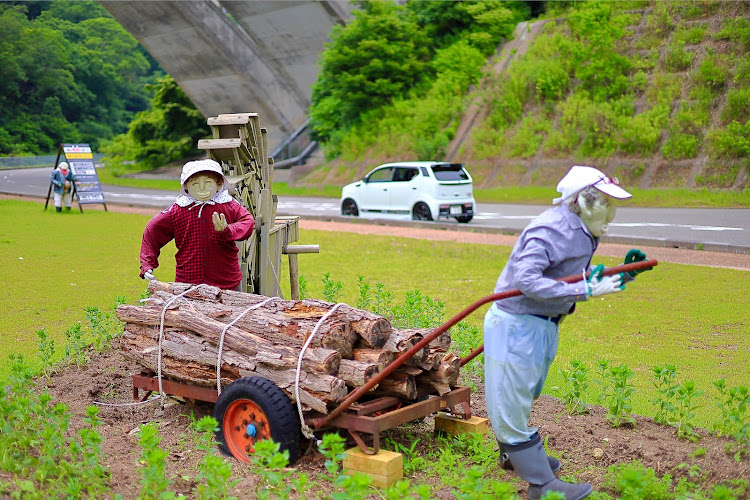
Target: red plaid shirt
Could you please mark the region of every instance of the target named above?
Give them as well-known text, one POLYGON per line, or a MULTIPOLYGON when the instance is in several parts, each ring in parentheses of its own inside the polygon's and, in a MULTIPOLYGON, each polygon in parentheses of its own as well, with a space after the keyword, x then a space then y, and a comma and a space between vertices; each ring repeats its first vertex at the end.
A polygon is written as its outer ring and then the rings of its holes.
POLYGON ((176 258, 176 282, 196 284, 206 283, 224 289, 235 289, 242 280, 238 257, 238 249, 234 242, 244 240, 250 236, 254 227, 254 220, 251 214, 236 201, 209 205, 199 206, 180 207, 176 204, 158 214, 147 225, 144 231, 140 255, 141 278, 147 270, 157 268, 161 248, 174 238, 177 249, 176 258), (216 212, 225 214, 228 226, 223 232, 215 231, 211 215, 216 212))

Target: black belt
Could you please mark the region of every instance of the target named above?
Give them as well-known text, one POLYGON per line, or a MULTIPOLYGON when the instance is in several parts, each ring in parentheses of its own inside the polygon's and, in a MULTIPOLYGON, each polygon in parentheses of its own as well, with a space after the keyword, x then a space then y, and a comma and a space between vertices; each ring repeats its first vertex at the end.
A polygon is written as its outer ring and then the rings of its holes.
POLYGON ((529 314, 531 315, 539 318, 544 320, 553 322, 554 324, 558 324, 565 315, 549 316, 534 314, 529 314))

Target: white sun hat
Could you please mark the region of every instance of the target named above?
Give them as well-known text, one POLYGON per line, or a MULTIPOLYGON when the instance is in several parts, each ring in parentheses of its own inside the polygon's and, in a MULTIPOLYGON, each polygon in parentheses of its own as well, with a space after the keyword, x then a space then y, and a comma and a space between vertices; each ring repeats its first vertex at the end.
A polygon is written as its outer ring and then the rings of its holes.
MULTIPOLYGON (((228 183, 226 178, 219 163, 210 159, 204 159, 202 160, 196 160, 187 162, 183 167, 180 179, 180 181, 183 191, 187 192, 185 185, 186 181, 193 175, 200 172, 213 172, 219 174, 223 181, 223 188, 227 188, 228 183)), ((221 190, 222 186, 218 188, 221 190)))
POLYGON ((180 179, 181 185, 181 193, 174 202, 181 207, 186 207, 194 204, 198 205, 222 203, 227 203, 233 200, 228 191, 229 183, 219 163, 210 159, 188 161, 183 167, 180 179), (190 177, 199 172, 213 172, 219 174, 223 180, 222 185, 218 187, 217 193, 208 202, 201 202, 194 199, 188 192, 185 184, 190 177))
POLYGON ((605 194, 618 199, 627 199, 633 196, 618 185, 620 181, 616 178, 611 178, 599 170, 595 168, 587 166, 573 166, 570 170, 559 182, 556 190, 562 195, 554 199, 552 203, 557 204, 571 197, 587 187, 592 186, 605 194))

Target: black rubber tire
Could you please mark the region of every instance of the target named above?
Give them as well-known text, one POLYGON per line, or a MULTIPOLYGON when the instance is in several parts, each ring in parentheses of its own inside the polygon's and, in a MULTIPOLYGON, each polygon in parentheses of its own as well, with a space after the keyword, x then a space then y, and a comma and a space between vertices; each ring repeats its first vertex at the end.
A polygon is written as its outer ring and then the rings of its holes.
POLYGON ((469 215, 465 216, 458 216, 454 218, 460 223, 466 223, 470 222, 473 218, 473 216, 472 215, 469 215))
POLYGON ((419 202, 415 204, 412 210, 412 220, 417 220, 432 221, 433 219, 431 212, 428 206, 423 202, 419 202))
POLYGON ((270 436, 275 442, 280 444, 280 451, 289 450, 289 465, 293 465, 299 459, 299 453, 301 433, 300 421, 295 407, 287 395, 277 386, 273 382, 261 377, 253 376, 238 379, 222 390, 214 409, 214 417, 218 423, 218 429, 216 433, 216 439, 222 451, 240 460, 247 460, 247 457, 238 456, 232 452, 232 447, 228 445, 225 436, 224 427, 225 413, 230 406, 239 400, 248 400, 262 410, 270 425, 270 436))
POLYGON ((355 201, 349 198, 347 198, 342 202, 341 207, 341 214, 344 216, 358 216, 359 214, 358 207, 355 201))

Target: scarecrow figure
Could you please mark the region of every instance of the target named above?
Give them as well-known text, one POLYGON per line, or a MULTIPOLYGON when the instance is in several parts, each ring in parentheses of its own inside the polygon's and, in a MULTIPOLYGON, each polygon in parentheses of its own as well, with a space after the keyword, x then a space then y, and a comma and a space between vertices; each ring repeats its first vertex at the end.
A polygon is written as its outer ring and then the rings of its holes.
POLYGON ((63 201, 67 210, 70 210, 72 206, 72 184, 75 180, 75 176, 70 169, 68 162, 62 162, 51 172, 50 180, 53 185, 54 204, 56 208, 56 212, 62 212, 63 201))
MULTIPOLYGON (((603 266, 596 266, 588 280, 570 284, 555 280, 566 276, 584 273, 589 270, 592 257, 615 214, 614 199, 626 199, 633 196, 618 185, 617 179, 611 179, 596 168, 574 165, 559 183, 556 190, 562 194, 552 202, 557 206, 547 210, 531 222, 519 237, 497 282, 495 292, 519 288, 523 295, 495 302, 485 316, 484 327, 486 401, 490 420, 501 450, 504 467, 514 469, 518 475, 529 483, 528 498, 538 499, 548 492, 561 492, 567 500, 584 498, 593 491, 589 483, 573 484, 558 480, 553 472, 560 468, 559 460, 547 456, 537 429, 528 425, 533 401, 540 395, 551 364, 557 352, 559 323, 575 310, 576 303, 590 298, 623 291, 625 282, 633 280, 636 272, 603 277, 603 266)), ((645 260, 645 254, 634 248, 625 257, 625 264, 645 260)))
POLYGON ((181 192, 173 205, 150 220, 144 231, 140 255, 140 278, 154 279, 153 270, 157 268, 161 248, 174 238, 177 249, 176 258, 176 282, 199 284, 204 283, 224 289, 242 290, 242 274, 239 266, 238 249, 235 243, 250 237, 254 227, 254 218, 243 206, 231 197, 228 191, 229 184, 219 164, 215 160, 206 159, 185 163, 181 176, 181 192))

